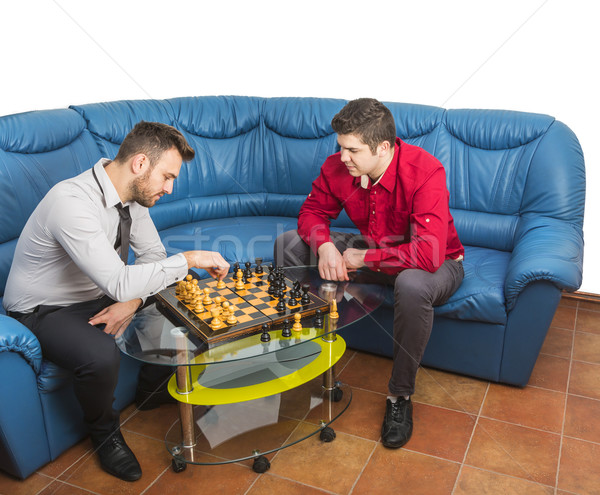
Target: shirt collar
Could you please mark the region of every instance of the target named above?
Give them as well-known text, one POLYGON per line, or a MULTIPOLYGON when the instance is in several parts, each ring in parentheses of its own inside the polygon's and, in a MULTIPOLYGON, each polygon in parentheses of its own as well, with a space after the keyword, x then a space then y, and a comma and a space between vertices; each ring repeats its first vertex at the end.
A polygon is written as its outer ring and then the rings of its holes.
POLYGON ((105 203, 107 208, 111 208, 122 202, 111 180, 106 172, 105 166, 112 161, 103 157, 94 165, 93 169, 100 184, 104 198, 105 203))

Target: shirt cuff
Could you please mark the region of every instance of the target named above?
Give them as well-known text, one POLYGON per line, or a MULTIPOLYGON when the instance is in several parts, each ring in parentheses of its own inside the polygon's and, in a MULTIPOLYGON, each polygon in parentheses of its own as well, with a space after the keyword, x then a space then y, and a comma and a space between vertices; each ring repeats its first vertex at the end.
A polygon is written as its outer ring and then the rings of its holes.
POLYGON ((365 255, 364 262, 367 267, 374 271, 380 271, 381 257, 381 250, 375 249, 368 249, 365 255))

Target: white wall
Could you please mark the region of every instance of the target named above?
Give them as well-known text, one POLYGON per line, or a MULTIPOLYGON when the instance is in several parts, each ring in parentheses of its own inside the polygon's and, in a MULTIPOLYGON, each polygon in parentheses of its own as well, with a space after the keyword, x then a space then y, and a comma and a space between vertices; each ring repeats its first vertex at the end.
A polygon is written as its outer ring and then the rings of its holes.
POLYGON ((0 10, 0 42, 2 47, 0 115, 100 101, 219 94, 267 96, 315 96, 345 98, 369 96, 383 100, 419 103, 455 108, 501 108, 550 114, 569 125, 579 137, 586 157, 588 185, 585 228, 586 250, 582 291, 600 294, 600 237, 595 224, 600 212, 599 146, 593 144, 600 133, 600 112, 598 56, 600 41, 595 2, 557 0, 449 1, 445 0, 377 1, 210 1, 191 0, 151 1, 106 0, 99 2, 69 0, 27 0, 1 3, 0 10))

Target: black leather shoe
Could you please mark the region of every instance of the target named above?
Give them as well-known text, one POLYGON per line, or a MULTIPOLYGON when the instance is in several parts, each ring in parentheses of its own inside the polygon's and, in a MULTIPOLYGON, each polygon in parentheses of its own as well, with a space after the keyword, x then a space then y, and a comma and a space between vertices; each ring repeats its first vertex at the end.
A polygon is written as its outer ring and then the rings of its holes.
POLYGON ((119 430, 107 437, 101 442, 92 441, 100 460, 101 466, 108 473, 124 481, 135 481, 141 478, 142 473, 141 468, 135 456, 126 443, 120 431, 119 430))
POLYGON ((382 427, 382 443, 385 447, 392 448, 399 448, 406 444, 412 435, 413 424, 412 417, 412 403, 409 397, 407 400, 399 396, 394 404, 388 398, 386 404, 386 411, 382 427))
POLYGON ((136 391, 135 401, 136 405, 139 410, 149 410, 154 409, 163 404, 170 403, 176 403, 177 401, 174 397, 173 398, 166 387, 166 386, 154 391, 149 391, 139 388, 136 391))

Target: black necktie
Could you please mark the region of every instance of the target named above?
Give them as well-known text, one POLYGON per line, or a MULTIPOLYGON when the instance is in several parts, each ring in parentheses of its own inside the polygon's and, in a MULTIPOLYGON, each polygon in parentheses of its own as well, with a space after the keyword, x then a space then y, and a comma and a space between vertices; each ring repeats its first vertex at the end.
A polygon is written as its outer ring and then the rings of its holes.
POLYGON ((120 243, 121 249, 120 256, 125 265, 127 265, 129 250, 129 240, 132 220, 129 211, 129 206, 122 207, 122 204, 117 204, 116 207, 119 213, 120 219, 117 236, 117 243, 115 249, 120 243))

